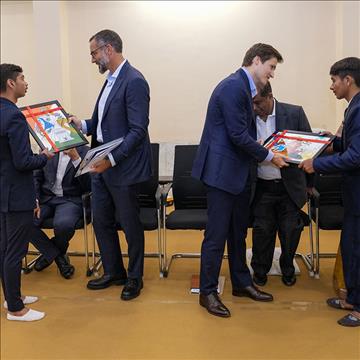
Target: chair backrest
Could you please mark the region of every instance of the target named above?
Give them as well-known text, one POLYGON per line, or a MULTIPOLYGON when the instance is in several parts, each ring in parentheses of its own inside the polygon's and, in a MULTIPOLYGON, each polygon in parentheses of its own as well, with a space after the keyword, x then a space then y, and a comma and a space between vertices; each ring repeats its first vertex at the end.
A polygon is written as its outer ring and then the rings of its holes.
POLYGON ((316 174, 315 177, 314 186, 320 195, 319 202, 320 200, 320 206, 327 205, 342 205, 342 194, 341 196, 342 188, 342 174, 316 174))
POLYGON ((185 209, 206 209, 207 207, 205 187, 202 182, 192 177, 191 173, 194 159, 197 151, 198 145, 176 145, 175 148, 173 182, 172 190, 173 189, 174 206, 176 210, 185 209))
POLYGON ((140 206, 142 208, 156 208, 156 200, 155 196, 159 183, 159 143, 151 143, 152 159, 152 165, 153 173, 151 178, 147 181, 139 184, 139 193, 138 197, 140 206))
MULTIPOLYGON (((315 177, 314 186, 320 195, 318 204, 319 210, 319 228, 326 230, 340 230, 342 227, 344 212, 342 201, 342 174, 317 174, 315 177)), ((311 211, 313 220, 315 217, 315 206, 312 206, 311 211)))

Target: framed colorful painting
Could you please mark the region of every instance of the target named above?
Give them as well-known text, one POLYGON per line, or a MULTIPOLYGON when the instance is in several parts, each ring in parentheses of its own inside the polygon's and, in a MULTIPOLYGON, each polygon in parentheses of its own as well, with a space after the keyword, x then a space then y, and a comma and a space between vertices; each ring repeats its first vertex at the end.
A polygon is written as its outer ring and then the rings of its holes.
POLYGON ((334 138, 334 136, 315 134, 317 133, 302 132, 290 130, 282 130, 284 131, 279 131, 273 134, 265 141, 264 146, 275 154, 278 154, 284 156, 285 160, 290 163, 298 164, 307 159, 313 159, 320 155, 324 151, 326 147, 330 145, 334 138))
POLYGON ((20 108, 25 117, 29 127, 30 132, 38 144, 42 149, 47 149, 52 152, 57 152, 89 143, 84 136, 73 124, 69 122, 69 116, 57 100, 46 102, 20 108))

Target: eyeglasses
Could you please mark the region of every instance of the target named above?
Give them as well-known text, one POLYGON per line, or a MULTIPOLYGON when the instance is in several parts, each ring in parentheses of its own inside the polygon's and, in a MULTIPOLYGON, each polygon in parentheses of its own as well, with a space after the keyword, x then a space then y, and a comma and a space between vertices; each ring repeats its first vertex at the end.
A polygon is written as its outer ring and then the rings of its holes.
POLYGON ((96 55, 97 51, 104 47, 108 45, 109 44, 104 44, 98 47, 92 51, 90 53, 91 57, 94 57, 96 55))

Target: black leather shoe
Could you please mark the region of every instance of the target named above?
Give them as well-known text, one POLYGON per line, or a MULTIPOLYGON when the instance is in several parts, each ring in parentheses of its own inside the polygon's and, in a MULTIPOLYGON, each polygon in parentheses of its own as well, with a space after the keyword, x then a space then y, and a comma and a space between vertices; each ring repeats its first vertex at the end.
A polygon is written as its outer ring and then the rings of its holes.
POLYGON ((87 288, 93 290, 105 289, 106 288, 112 285, 123 285, 126 283, 127 279, 126 277, 113 276, 108 274, 105 274, 99 278, 91 280, 87 283, 87 288))
POLYGON ((273 296, 270 294, 262 291, 253 285, 251 285, 244 288, 233 289, 232 292, 233 296, 244 297, 248 297, 256 301, 265 301, 263 302, 269 301, 273 301, 273 296))
POLYGON ((290 276, 282 276, 282 282, 285 284, 283 285, 289 286, 293 286, 296 282, 296 276, 294 275, 290 276))
POLYGON ((48 261, 47 260, 44 256, 45 255, 41 255, 36 261, 34 267, 35 270, 39 272, 43 270, 52 264, 48 261))
POLYGON ((253 281, 256 285, 260 286, 264 286, 267 282, 267 275, 261 275, 254 273, 253 277, 253 281))
POLYGON ((200 305, 206 308, 209 313, 216 316, 223 317, 230 317, 231 315, 229 310, 221 301, 217 293, 211 293, 207 295, 203 294, 200 294, 199 301, 200 305))
POLYGON ((55 259, 56 266, 57 265, 61 275, 63 277, 66 279, 70 279, 74 273, 75 271, 75 269, 73 265, 71 265, 69 259, 67 255, 60 254, 55 259))
POLYGON ((122 291, 121 295, 121 299, 124 300, 130 300, 135 298, 139 296, 142 288, 143 288, 143 281, 140 279, 136 279, 128 278, 126 283, 122 291))

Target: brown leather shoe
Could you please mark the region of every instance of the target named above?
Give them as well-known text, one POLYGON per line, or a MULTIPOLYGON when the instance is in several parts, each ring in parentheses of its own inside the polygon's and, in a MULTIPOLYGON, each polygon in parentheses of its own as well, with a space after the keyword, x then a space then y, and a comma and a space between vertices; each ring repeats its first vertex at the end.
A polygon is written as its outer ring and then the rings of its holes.
POLYGON ((206 308, 209 313, 216 316, 223 317, 230 317, 231 315, 229 310, 221 301, 217 293, 211 293, 207 295, 203 294, 200 294, 199 301, 200 305, 206 308))
POLYGON ((263 302, 269 301, 273 301, 273 296, 270 294, 262 291, 253 285, 251 285, 244 288, 233 288, 232 294, 233 296, 244 297, 248 297, 256 301, 265 301, 263 302))

